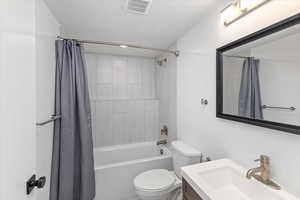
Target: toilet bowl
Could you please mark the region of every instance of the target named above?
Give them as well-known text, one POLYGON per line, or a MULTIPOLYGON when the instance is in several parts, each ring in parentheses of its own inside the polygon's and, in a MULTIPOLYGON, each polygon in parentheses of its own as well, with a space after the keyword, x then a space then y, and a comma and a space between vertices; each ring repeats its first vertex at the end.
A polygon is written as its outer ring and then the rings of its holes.
POLYGON ((136 193, 141 200, 175 200, 180 199, 181 194, 181 173, 180 168, 187 165, 192 164, 196 164, 194 163, 200 162, 200 157, 201 153, 197 150, 185 144, 181 141, 172 141, 173 154, 172 152, 173 159, 173 163, 174 171, 169 171, 165 169, 155 169, 144 172, 135 177, 134 182, 135 189, 136 193))
POLYGON ((136 194, 138 195, 140 199, 145 200, 169 200, 172 192, 173 192, 181 187, 181 181, 176 175, 174 172, 163 169, 153 169, 155 170, 150 170, 140 174, 134 179, 134 185, 136 190, 136 194))

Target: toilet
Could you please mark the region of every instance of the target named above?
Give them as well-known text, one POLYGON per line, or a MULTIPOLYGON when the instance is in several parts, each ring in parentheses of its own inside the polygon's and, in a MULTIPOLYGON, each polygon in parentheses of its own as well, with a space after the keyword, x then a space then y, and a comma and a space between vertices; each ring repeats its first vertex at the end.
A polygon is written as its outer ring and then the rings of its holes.
POLYGON ((176 200, 180 198, 181 194, 181 167, 192 164, 199 163, 200 161, 201 152, 186 144, 181 141, 173 141, 172 144, 172 149, 173 165, 174 171, 169 171, 165 169, 155 169, 144 172, 136 176, 134 180, 134 184, 136 193, 141 200, 176 200))

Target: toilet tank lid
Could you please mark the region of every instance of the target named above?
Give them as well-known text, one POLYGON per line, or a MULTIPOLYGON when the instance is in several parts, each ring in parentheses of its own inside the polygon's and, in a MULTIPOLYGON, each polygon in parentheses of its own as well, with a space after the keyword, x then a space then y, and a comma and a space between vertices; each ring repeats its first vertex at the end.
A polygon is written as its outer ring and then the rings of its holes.
POLYGON ((173 141, 172 143, 172 147, 178 152, 184 155, 185 156, 200 156, 201 154, 201 152, 194 148, 188 145, 181 141, 173 141))

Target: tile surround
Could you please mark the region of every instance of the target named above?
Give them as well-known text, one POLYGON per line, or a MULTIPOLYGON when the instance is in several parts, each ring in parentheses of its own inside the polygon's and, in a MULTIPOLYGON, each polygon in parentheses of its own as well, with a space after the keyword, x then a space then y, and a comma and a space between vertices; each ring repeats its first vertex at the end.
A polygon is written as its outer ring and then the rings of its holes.
POLYGON ((140 142, 147 141, 152 141, 158 139, 159 129, 159 100, 157 96, 157 77, 158 69, 153 59, 148 58, 121 56, 117 56, 94 54, 86 54, 89 84, 91 100, 93 128, 94 147, 99 147, 140 142))

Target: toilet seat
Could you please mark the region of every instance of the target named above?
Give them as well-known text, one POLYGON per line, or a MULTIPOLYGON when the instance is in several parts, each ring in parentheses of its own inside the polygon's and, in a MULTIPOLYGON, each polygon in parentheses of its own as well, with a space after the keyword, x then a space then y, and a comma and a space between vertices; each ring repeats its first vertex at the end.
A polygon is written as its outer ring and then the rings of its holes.
POLYGON ((140 191, 149 192, 160 192, 168 190, 174 186, 176 182, 176 179, 173 173, 167 170, 163 169, 156 169, 154 170, 147 171, 143 173, 142 173, 135 178, 134 181, 135 188, 140 191))

